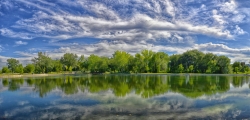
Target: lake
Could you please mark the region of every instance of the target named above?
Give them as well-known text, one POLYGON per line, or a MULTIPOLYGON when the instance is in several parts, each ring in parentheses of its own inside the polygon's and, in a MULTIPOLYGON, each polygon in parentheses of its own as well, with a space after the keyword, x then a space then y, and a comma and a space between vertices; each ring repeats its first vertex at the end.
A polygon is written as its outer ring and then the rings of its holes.
POLYGON ((143 119, 147 120, 162 119, 250 119, 250 101, 249 76, 203 75, 194 75, 190 74, 176 75, 162 74, 158 75, 148 74, 142 74, 128 75, 93 75, 71 76, 65 76, 45 77, 0 79, 0 119, 18 119, 22 120, 37 119, 57 119, 61 120, 70 119, 128 119, 132 120, 143 119))

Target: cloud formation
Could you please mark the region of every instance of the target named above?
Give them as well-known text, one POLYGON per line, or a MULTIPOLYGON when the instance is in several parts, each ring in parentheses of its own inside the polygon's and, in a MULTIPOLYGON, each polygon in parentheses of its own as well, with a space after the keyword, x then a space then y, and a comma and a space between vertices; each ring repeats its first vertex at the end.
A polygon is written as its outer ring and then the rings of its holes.
POLYGON ((17 46, 22 45, 27 45, 29 43, 21 41, 16 41, 15 43, 17 46))
POLYGON ((47 52, 51 56, 58 57, 64 53, 69 52, 77 53, 78 55, 83 54, 87 56, 91 54, 97 54, 103 56, 110 56, 115 50, 124 50, 133 54, 143 49, 150 49, 154 51, 162 51, 172 53, 181 53, 191 49, 198 49, 204 52, 208 51, 227 55, 234 60, 238 59, 235 57, 245 57, 244 60, 249 59, 248 50, 250 49, 247 44, 242 44, 249 36, 249 28, 250 16, 249 7, 246 2, 234 0, 217 0, 211 1, 205 0, 201 2, 192 0, 179 1, 177 0, 149 0, 145 1, 141 0, 128 0, 124 1, 108 0, 97 0, 85 1, 77 0, 73 1, 59 0, 52 2, 45 0, 31 1, 33 0, 24 0, 14 1, 2 0, 0 4, 0 20, 4 22, 0 25, 0 42, 10 39, 12 43, 4 42, 6 44, 0 44, 0 52, 10 44, 14 43, 15 51, 11 51, 8 55, 18 58, 21 56, 25 59, 32 57, 39 51, 47 52), (231 44, 226 44, 232 41, 239 41, 237 44, 242 47, 235 47, 231 44), (229 53, 234 50, 234 57, 229 53), (76 43, 79 45, 74 45, 71 43, 76 43), (35 49, 32 45, 37 45, 35 49), (61 44, 63 40, 65 44, 61 44))

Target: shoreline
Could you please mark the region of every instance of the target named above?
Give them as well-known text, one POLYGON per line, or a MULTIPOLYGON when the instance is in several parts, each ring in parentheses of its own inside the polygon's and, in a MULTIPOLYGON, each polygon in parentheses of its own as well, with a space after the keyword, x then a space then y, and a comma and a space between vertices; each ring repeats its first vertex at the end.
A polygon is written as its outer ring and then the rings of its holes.
POLYGON ((99 74, 83 73, 54 73, 52 74, 0 74, 0 78, 14 78, 31 77, 42 77, 57 76, 74 75, 87 75, 85 74, 92 75, 163 75, 180 76, 185 76, 183 75, 188 76, 250 76, 250 74, 244 73, 246 74, 213 74, 197 73, 105 73, 99 74))

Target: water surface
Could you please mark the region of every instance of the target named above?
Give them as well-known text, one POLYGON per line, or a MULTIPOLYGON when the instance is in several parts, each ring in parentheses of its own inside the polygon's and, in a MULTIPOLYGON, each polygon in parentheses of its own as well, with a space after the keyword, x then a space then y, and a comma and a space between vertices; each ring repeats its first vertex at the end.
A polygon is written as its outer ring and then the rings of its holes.
POLYGON ((184 75, 99 75, 49 77, 31 78, 0 79, 0 119, 63 119, 137 119, 146 119, 150 120, 155 119, 250 119, 250 101, 249 76, 235 76, 189 75, 184 75))

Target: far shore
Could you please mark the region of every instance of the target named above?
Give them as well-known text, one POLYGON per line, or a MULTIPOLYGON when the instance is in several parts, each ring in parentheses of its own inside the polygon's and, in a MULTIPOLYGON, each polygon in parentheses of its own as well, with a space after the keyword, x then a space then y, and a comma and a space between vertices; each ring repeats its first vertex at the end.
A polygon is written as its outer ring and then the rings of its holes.
POLYGON ((109 74, 114 75, 126 75, 124 74, 131 75, 176 75, 180 76, 178 75, 184 76, 182 75, 189 76, 250 76, 250 74, 246 73, 232 74, 214 74, 198 73, 97 73, 99 74, 95 73, 77 73, 71 72, 73 73, 50 73, 46 74, 48 73, 40 74, 0 74, 0 78, 13 78, 30 77, 42 77, 53 76, 57 76, 74 75, 87 75, 85 74, 92 75, 105 75, 109 74))

